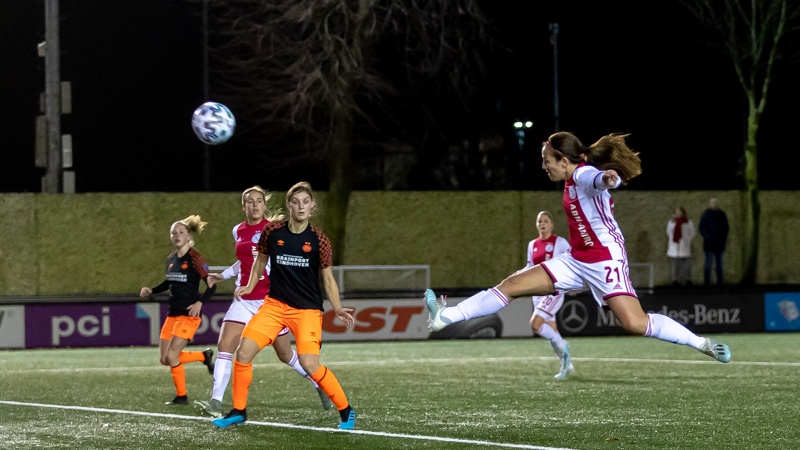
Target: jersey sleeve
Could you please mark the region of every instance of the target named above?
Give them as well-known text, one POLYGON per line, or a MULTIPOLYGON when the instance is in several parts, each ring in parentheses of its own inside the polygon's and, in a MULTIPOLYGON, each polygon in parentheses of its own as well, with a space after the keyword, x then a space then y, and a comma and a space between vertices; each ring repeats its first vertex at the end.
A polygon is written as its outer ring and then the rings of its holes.
POLYGON ((234 241, 235 242, 237 241, 238 237, 238 228, 242 225, 240 224, 236 224, 232 229, 232 233, 234 241))
POLYGON ((221 274, 225 280, 227 280, 239 274, 241 270, 240 267, 241 263, 238 259, 234 264, 224 270, 221 274))
POLYGON ((206 262, 203 257, 198 253, 200 252, 193 251, 191 257, 192 263, 195 271, 197 272, 201 279, 205 279, 209 274, 208 270, 208 266, 206 262))
POLYGON ((568 251, 572 248, 569 243, 565 238, 558 236, 556 240, 555 247, 554 252, 553 250, 553 255, 559 255, 568 251))
POLYGON ((617 182, 613 188, 604 184, 602 179, 605 172, 592 166, 581 166, 576 168, 573 177, 577 185, 587 196, 592 197, 599 195, 602 191, 619 187, 623 181, 618 177, 617 182))
POLYGON ((258 252, 267 256, 269 256, 268 243, 268 239, 271 232, 275 227, 275 223, 268 223, 263 229, 257 247, 258 252))
POLYGON ((325 269, 332 266, 332 247, 330 241, 324 233, 320 232, 318 233, 319 245, 320 269, 325 269))

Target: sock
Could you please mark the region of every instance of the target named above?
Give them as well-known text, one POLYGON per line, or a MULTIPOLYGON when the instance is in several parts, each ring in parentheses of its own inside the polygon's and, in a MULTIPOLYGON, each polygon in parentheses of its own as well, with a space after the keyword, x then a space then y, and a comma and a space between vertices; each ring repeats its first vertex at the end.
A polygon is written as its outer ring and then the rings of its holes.
POLYGON ((252 370, 252 362, 247 364, 243 364, 236 360, 233 365, 233 379, 232 386, 233 408, 239 410, 244 410, 246 407, 250 384, 251 384, 253 375, 252 370))
POLYGON ((342 422, 346 422, 349 418, 349 414, 352 409, 349 405, 344 409, 339 411, 340 417, 340 421, 342 422))
POLYGON ((318 388, 319 386, 305 371, 299 363, 298 356, 296 350, 292 350, 292 358, 286 364, 290 366, 302 376, 306 378, 312 383, 315 388, 318 388))
POLYGON ((349 406, 347 399, 341 386, 334 374, 324 366, 321 365, 320 367, 311 377, 321 387, 336 406, 339 411, 343 410, 349 406))
POLYGON ((565 342, 560 334, 551 327, 546 323, 543 323, 537 331, 538 334, 545 338, 549 340, 554 347, 562 348, 565 346, 565 342))
POLYGON ((647 330, 644 336, 649 337, 654 337, 661 340, 682 345, 688 345, 698 350, 706 340, 696 335, 670 317, 660 314, 648 314, 648 325, 647 330))
POLYGON ((509 304, 509 300, 495 287, 487 290, 482 291, 472 296, 452 307, 448 307, 442 310, 441 315, 442 320, 447 323, 452 323, 493 314, 509 304))
POLYGON ((185 380, 185 371, 182 363, 176 366, 171 367, 172 376, 176 390, 177 396, 183 396, 187 395, 186 385, 185 380))
POLYGON ((232 354, 225 352, 219 352, 215 363, 213 376, 214 380, 213 385, 212 398, 222 402, 224 394, 231 377, 231 369, 233 365, 232 360, 232 354))
POLYGON ((182 364, 193 362, 204 361, 205 357, 202 351, 182 351, 179 355, 179 359, 182 364))
POLYGON ((563 358, 563 352, 562 348, 559 348, 553 341, 549 341, 552 348, 555 354, 556 354, 559 359, 563 358))

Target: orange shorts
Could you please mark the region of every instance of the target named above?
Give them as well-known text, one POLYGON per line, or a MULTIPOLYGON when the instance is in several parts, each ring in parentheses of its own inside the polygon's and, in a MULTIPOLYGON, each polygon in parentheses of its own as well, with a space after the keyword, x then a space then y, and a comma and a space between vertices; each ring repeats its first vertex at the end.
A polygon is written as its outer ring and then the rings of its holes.
POLYGON ((201 317, 193 317, 184 315, 182 316, 168 316, 165 321, 160 333, 160 339, 165 340, 171 340, 172 336, 176 336, 188 340, 192 338, 199 327, 201 323, 201 317))
POLYGON ((313 309, 300 309, 294 308, 280 301, 267 296, 263 304, 248 323, 243 331, 242 336, 253 340, 262 348, 271 344, 284 327, 288 327, 294 335, 298 354, 319 354, 321 343, 322 311, 313 309))

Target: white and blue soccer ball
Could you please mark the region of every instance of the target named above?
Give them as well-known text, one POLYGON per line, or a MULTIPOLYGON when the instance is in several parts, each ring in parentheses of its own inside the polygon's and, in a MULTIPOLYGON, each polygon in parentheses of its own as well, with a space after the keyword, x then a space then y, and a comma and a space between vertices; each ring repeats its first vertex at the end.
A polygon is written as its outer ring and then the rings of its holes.
POLYGON ((210 145, 217 145, 228 141, 235 131, 236 122, 235 118, 231 112, 225 105, 215 102, 206 102, 201 105, 193 112, 192 121, 192 127, 197 137, 203 142, 210 145))

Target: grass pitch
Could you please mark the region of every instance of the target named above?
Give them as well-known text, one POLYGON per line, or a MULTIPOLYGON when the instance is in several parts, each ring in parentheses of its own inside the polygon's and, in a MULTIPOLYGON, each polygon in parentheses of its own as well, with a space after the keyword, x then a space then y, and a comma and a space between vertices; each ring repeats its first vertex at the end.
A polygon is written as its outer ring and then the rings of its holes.
MULTIPOLYGON (((175 394, 168 368, 159 365, 157 348, 0 351, 0 448, 159 449, 163 448, 276 449, 387 449, 410 448, 445 449, 483 448, 576 449, 800 449, 800 351, 797 334, 737 334, 718 337, 732 348, 733 360, 729 365, 718 363, 688 347, 634 337, 574 338, 570 340, 577 374, 566 380, 553 380, 559 364, 545 340, 520 339, 378 343, 324 343, 321 361, 335 372, 358 415, 355 432, 337 432, 338 413, 321 409, 319 399, 309 382, 278 361, 269 347, 256 358, 248 408, 250 424, 218 430, 193 406, 166 406, 175 394)), ((185 366, 190 400, 209 398, 212 380, 203 364, 196 363, 185 366)), ((230 408, 230 393, 225 394, 225 407, 230 408)))

